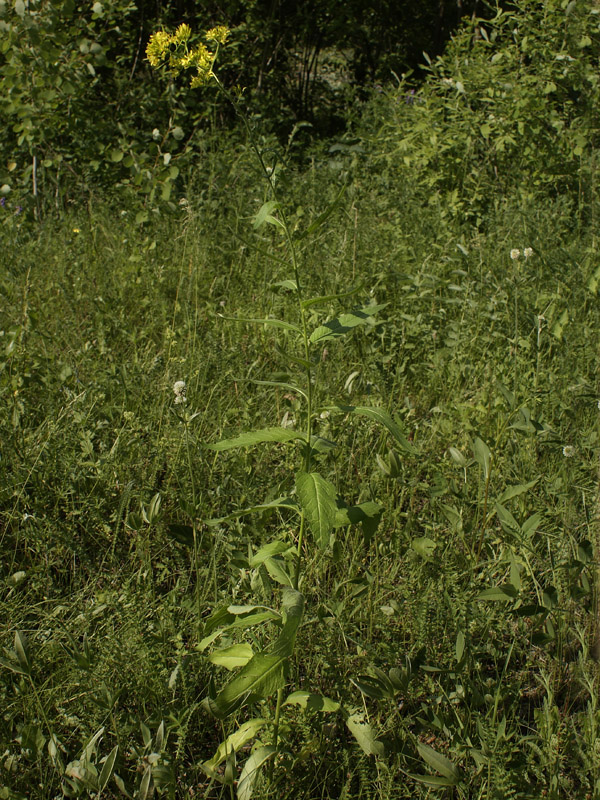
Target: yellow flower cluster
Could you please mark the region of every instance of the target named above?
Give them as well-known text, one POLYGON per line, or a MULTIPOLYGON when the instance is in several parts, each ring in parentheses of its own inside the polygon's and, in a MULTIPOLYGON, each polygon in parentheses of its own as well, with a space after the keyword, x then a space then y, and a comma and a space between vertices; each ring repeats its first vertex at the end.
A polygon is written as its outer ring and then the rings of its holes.
POLYGON ((146 51, 147 58, 152 67, 167 65, 173 74, 177 75, 183 70, 195 67, 196 73, 191 80, 192 89, 206 85, 214 75, 213 67, 217 54, 219 45, 224 45, 230 30, 225 26, 218 26, 207 31, 205 35, 206 40, 217 46, 213 51, 202 43, 190 50, 188 43, 192 33, 190 26, 182 23, 173 35, 165 31, 158 31, 151 36, 146 51))
POLYGON ((217 44, 224 45, 226 41, 229 34, 229 29, 225 26, 218 26, 211 29, 206 32, 206 37, 207 41, 213 42, 217 44))

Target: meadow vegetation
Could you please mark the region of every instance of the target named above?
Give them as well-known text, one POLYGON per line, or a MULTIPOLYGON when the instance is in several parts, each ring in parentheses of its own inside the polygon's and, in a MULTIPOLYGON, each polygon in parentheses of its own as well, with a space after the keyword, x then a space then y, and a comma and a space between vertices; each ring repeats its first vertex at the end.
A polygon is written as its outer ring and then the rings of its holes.
MULTIPOLYGON (((237 127, 203 136, 203 158, 170 179, 167 214, 102 191, 86 195, 86 202, 38 214, 7 193, 0 209, 0 648, 0 799, 81 797, 399 800, 403 798, 600 798, 599 435, 600 415, 596 157, 599 99, 600 5, 522 0, 494 16, 465 21, 419 88, 401 80, 373 91, 337 138, 298 144, 299 127, 281 141, 253 114, 237 127)), ((210 80, 196 102, 212 102, 210 80)), ((242 111, 244 96, 229 95, 242 111)))

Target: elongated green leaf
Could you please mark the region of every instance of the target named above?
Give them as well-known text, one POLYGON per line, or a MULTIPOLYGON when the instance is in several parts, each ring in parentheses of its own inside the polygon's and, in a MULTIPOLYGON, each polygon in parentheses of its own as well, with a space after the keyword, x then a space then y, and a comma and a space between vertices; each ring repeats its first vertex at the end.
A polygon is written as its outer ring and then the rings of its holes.
POLYGON ((207 774, 212 777, 218 767, 227 757, 231 752, 236 752, 248 742, 254 738, 258 732, 268 721, 263 718, 256 718, 248 721, 243 724, 224 741, 220 743, 215 754, 212 758, 201 765, 207 774))
POLYGON ((253 227, 257 229, 267 222, 272 213, 278 209, 279 205, 277 201, 272 200, 264 203, 255 216, 253 220, 253 227))
POLYGON ((495 507, 498 518, 502 527, 507 533, 518 534, 521 530, 520 526, 511 513, 503 506, 499 503, 496 503, 495 507))
POLYGON ((460 781, 461 774, 459 769, 452 761, 429 746, 423 743, 418 743, 417 748, 421 757, 430 767, 450 781, 455 785, 460 781))
POLYGON ((264 764, 277 753, 277 748, 271 745, 257 748, 246 762, 240 776, 237 788, 237 794, 238 800, 251 800, 255 782, 264 764))
POLYGON ((243 433, 232 439, 227 439, 213 444, 205 445, 210 449, 219 452, 236 448, 242 448, 261 443, 272 442, 284 443, 300 439, 306 441, 305 435, 287 428, 275 427, 243 433))
POLYGON ((250 567, 254 568, 273 556, 278 555, 290 550, 290 544, 280 540, 276 540, 260 548, 252 557, 249 561, 250 567))
POLYGON ((212 663, 218 666, 222 666, 229 670, 237 669, 246 665, 254 655, 254 652, 249 644, 243 643, 219 649, 215 651, 208 656, 208 660, 212 663))
POLYGON ((306 519, 319 546, 324 549, 328 546, 330 534, 335 524, 337 508, 336 499, 336 490, 334 485, 315 472, 308 473, 300 471, 296 477, 296 488, 300 503, 306 515, 306 519))
POLYGON ((542 520, 542 515, 540 512, 536 512, 531 516, 522 524, 521 529, 523 534, 528 538, 533 535, 539 526, 542 520))
POLYGON ((212 711, 220 718, 225 718, 245 702, 254 702, 269 697, 285 684, 285 666, 287 658, 278 654, 257 653, 242 669, 222 690, 215 699, 212 711))
POLYGON ((245 381, 257 385, 261 385, 270 386, 283 389, 299 394, 306 399, 308 399, 306 392, 302 389, 292 384, 274 380, 270 381, 251 379, 243 379, 235 378, 234 380, 240 383, 245 381))
POLYGON ((286 568, 284 560, 280 558, 268 558, 264 563, 266 569, 271 578, 283 586, 293 586, 293 582, 291 577, 286 568))
POLYGON ((484 477, 487 481, 490 473, 490 466, 492 455, 490 450, 486 443, 481 438, 477 437, 472 444, 474 457, 481 467, 483 471, 484 477))
POLYGON ((28 644, 25 636, 21 631, 16 631, 14 638, 14 648, 23 674, 31 675, 31 663, 28 644))
POLYGON ((270 652, 256 653, 237 675, 228 682, 211 704, 211 708, 218 717, 225 717, 246 701, 251 702, 268 697, 284 685, 287 661, 292 652, 297 630, 303 615, 304 598, 301 593, 291 588, 286 587, 283 592, 282 613, 284 624, 282 631, 270 652))
POLYGON ((25 670, 20 667, 16 661, 9 660, 4 658, 0 658, 0 664, 11 671, 17 674, 25 675, 29 675, 29 671, 25 670))
POLYGON ((244 509, 239 509, 223 517, 202 520, 207 526, 214 527, 220 525, 224 522, 244 516, 253 513, 260 513, 272 509, 279 508, 291 510, 299 514, 300 510, 299 506, 290 499, 291 498, 283 497, 270 502, 261 504, 244 509))
POLYGON ((378 741, 371 726, 363 720, 362 714, 355 714, 346 719, 346 725, 364 752, 368 755, 384 756, 385 750, 383 743, 378 741))
POLYGON ((507 487, 498 498, 497 502, 504 504, 508 500, 520 495, 526 492, 537 484, 539 478, 537 478, 526 484, 515 485, 507 487))
POLYGON ((323 325, 314 330, 310 337, 310 341, 314 344, 318 344, 325 341, 332 340, 344 335, 357 326, 368 324, 372 324, 372 317, 388 305, 386 304, 367 306, 355 311, 344 314, 339 317, 329 321, 323 325))
POLYGON ((303 308, 307 309, 316 305, 320 305, 337 300, 345 299, 354 295, 362 289, 362 285, 343 293, 320 296, 304 300, 302 303, 303 308))
POLYGON ((302 334, 302 330, 297 326, 282 320, 270 318, 254 318, 232 317, 220 314, 219 313, 220 318, 230 321, 257 324, 262 324, 273 327, 278 327, 287 330, 293 331, 299 334, 302 334))
POLYGON ((447 787, 456 785, 456 781, 443 777, 424 774, 410 773, 406 773, 410 777, 417 781, 433 788, 442 787, 447 787))
POLYGON ((378 407, 367 407, 346 405, 327 406, 322 410, 344 413, 348 413, 360 416, 364 416, 384 426, 392 435, 404 451, 413 454, 417 452, 412 444, 407 440, 402 430, 398 424, 385 409, 378 407))
POLYGON ((305 710, 312 711, 318 711, 326 713, 337 712, 340 708, 340 703, 323 696, 317 694, 313 694, 306 691, 299 690, 290 694, 282 705, 296 705, 305 710))
POLYGON ((103 791, 111 777, 113 773, 116 759, 119 751, 119 746, 115 745, 104 763, 98 779, 98 786, 99 792, 103 791))

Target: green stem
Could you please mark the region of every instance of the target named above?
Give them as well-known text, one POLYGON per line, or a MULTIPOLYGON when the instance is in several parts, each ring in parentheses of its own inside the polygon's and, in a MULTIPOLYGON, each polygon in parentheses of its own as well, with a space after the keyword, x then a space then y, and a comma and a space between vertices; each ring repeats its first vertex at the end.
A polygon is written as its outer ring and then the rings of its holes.
MULTIPOLYGON (((306 371, 306 397, 307 401, 306 424, 306 445, 304 457, 304 472, 310 472, 312 456, 311 443, 313 407, 313 370, 310 355, 310 341, 305 308, 303 302, 303 294, 297 253, 290 227, 283 207, 279 202, 272 173, 265 164, 262 153, 255 142, 252 131, 247 117, 231 94, 214 74, 214 79, 219 89, 232 105, 242 121, 250 143, 269 186, 273 198, 277 204, 280 218, 288 247, 295 280, 297 299, 301 323, 304 357, 307 364, 306 371)), ((294 580, 294 589, 298 587, 301 569, 301 553, 305 527, 305 517, 302 513, 298 540, 296 570, 294 580)))
MULTIPOLYGON (((283 695, 283 689, 279 688, 277 692, 277 696, 275 716, 273 727, 273 739, 274 747, 278 748, 279 732, 280 718, 283 695)), ((272 781, 274 766, 274 758, 271 758, 269 766, 268 779, 270 784, 272 781)))

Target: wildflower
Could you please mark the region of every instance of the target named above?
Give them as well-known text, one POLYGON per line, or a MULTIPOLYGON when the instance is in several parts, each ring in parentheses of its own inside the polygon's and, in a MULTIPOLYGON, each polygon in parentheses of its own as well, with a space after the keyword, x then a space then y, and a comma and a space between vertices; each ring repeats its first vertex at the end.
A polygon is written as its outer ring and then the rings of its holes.
POLYGON ((512 249, 510 252, 510 258, 513 260, 517 260, 519 259, 521 254, 519 249, 512 249))
POLYGON ((175 404, 183 404, 187 402, 186 393, 186 385, 184 381, 179 380, 175 382, 173 386, 173 390, 175 394, 175 404))
POLYGON ((568 445, 564 447, 563 446, 562 452, 564 457, 570 458, 574 456, 575 454, 575 449, 572 445, 568 445))
POLYGON ((152 139, 155 141, 159 141, 161 139, 161 135, 159 130, 158 128, 154 128, 151 135, 152 135, 152 139))
POLYGON ((6 199, 5 197, 1 197, 0 200, 0 206, 3 207, 4 207, 6 203, 6 199))
POLYGON ((78 228, 73 228, 72 231, 74 234, 78 234, 80 233, 80 229, 78 228))
POLYGON ((177 44, 186 42, 190 37, 192 32, 190 26, 184 23, 179 26, 173 38, 173 42, 177 44))
POLYGON ((229 34, 229 30, 226 26, 217 26, 207 31, 206 36, 207 41, 213 42, 219 44, 224 45, 229 34))
POLYGON ((523 253, 523 254, 526 259, 530 258, 533 254, 533 249, 530 247, 524 248, 523 253))
POLYGON ((18 205, 15 210, 15 214, 17 215, 21 213, 22 211, 22 206, 18 205))
POLYGON ((172 40, 172 36, 165 31, 158 31, 152 35, 146 49, 146 56, 152 67, 158 67, 165 58, 167 52, 172 40))
POLYGON ((600 400, 598 400, 597 405, 597 406, 600 411, 600 400))

